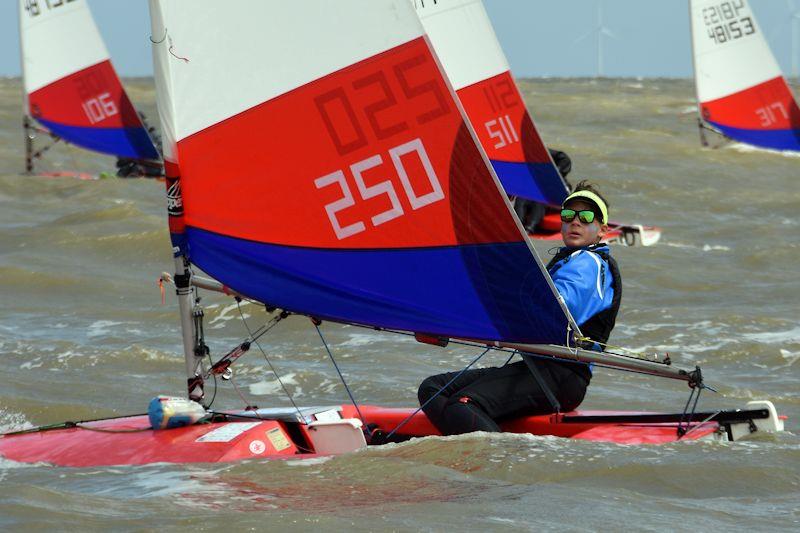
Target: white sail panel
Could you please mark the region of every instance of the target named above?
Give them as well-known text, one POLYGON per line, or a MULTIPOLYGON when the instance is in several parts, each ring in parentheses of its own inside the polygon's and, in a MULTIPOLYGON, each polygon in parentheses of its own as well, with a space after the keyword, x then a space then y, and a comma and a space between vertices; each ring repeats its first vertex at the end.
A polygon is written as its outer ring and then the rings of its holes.
POLYGON ((496 37, 484 7, 480 0, 411 0, 433 44, 437 55, 453 87, 457 90, 502 73, 510 69, 504 54, 496 37))
POLYGON ((764 35, 755 18, 747 0, 690 0, 695 74, 699 102, 712 101, 744 90, 781 76, 781 71, 765 40, 764 35))
POLYGON ((199 0, 162 2, 150 0, 153 24, 152 39, 163 45, 154 47, 157 60, 170 62, 169 68, 157 67, 157 83, 170 83, 169 96, 174 113, 173 122, 164 129, 175 138, 166 138, 165 143, 175 142, 254 106, 337 70, 421 36, 424 32, 419 24, 402 23, 395 2, 384 0, 333 2, 322 0, 304 1, 301 9, 293 2, 246 2, 233 9, 215 0, 199 0), (162 78, 171 69, 182 71, 171 82, 162 78), (318 47, 320 36, 325 36, 326 46, 318 47), (170 20, 166 30, 159 20, 170 20), (195 91, 198 85, 205 86, 204 92, 195 91), (208 93, 216 95, 212 101, 205 97, 208 93), (221 40, 227 42, 224 48, 217 46, 221 40), (300 55, 304 61, 293 60, 300 55))
POLYGON ((91 14, 85 0, 57 1, 46 2, 42 1, 19 0, 19 9, 23 73, 25 91, 29 94, 66 76, 109 59, 109 55, 91 14))

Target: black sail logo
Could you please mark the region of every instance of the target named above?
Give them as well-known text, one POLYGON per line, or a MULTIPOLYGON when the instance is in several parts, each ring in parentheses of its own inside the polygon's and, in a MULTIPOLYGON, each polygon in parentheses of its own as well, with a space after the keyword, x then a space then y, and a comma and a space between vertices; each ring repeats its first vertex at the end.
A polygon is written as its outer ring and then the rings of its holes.
POLYGON ((167 190, 167 207, 169 216, 173 216, 178 217, 183 216, 183 207, 180 184, 180 178, 170 179, 168 177, 167 190))

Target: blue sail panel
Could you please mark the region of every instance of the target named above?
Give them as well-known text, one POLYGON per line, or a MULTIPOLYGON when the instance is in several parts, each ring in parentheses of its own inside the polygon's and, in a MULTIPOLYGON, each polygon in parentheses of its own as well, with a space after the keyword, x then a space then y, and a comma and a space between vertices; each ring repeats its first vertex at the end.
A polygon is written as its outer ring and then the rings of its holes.
POLYGON ((38 121, 49 130, 66 141, 84 148, 114 156, 145 160, 159 160, 159 155, 145 129, 141 127, 100 128, 94 127, 72 126, 57 123, 39 118, 38 121))
POLYGON ((524 242, 407 249, 337 250, 271 245, 224 236, 187 226, 188 244, 193 263, 218 280, 259 301, 276 304, 290 311, 355 323, 456 337, 527 343, 563 343, 567 326, 566 318, 536 264, 530 260, 530 251, 524 242))
POLYGON ((567 194, 560 176, 555 166, 549 161, 541 163, 517 162, 502 161, 492 159, 491 163, 506 193, 554 206, 560 206, 567 194))
POLYGON ((767 149, 786 151, 800 151, 800 129, 796 128, 792 129, 752 129, 731 127, 721 124, 713 122, 708 123, 728 137, 736 141, 767 149))

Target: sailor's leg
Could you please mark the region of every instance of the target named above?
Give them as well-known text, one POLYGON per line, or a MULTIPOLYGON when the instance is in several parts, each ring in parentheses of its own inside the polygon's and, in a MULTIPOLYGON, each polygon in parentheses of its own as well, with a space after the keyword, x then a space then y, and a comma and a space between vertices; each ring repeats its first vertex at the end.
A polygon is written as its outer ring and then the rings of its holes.
POLYGON ((468 370, 452 383, 447 385, 459 373, 455 372, 432 376, 423 381, 418 390, 418 398, 427 416, 442 434, 451 435, 479 431, 501 431, 497 425, 480 406, 461 393, 468 386, 488 373, 498 369, 492 368, 468 370))
MULTIPOLYGON (((522 360, 497 368, 475 380, 468 386, 459 391, 461 395, 468 397, 482 408, 489 417, 496 421, 514 417, 547 414, 555 411, 549 398, 522 360)), ((537 359, 536 363, 543 381, 561 405, 562 410, 573 410, 583 399, 588 382, 574 370, 571 362, 564 365, 557 361, 537 359)))

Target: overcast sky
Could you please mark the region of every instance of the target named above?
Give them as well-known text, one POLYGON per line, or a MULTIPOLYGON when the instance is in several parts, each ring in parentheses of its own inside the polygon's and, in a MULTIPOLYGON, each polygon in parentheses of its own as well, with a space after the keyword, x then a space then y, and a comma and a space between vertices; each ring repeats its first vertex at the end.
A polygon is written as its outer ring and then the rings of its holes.
MULTIPOLYGON (((601 3, 604 26, 615 36, 604 38, 604 74, 609 76, 690 77, 692 73, 688 11, 688 0, 483 0, 515 75, 519 77, 562 76, 594 76, 597 71, 597 29, 598 7, 601 3)), ((146 0, 89 0, 96 21, 105 40, 115 66, 122 76, 148 76, 153 75, 149 40, 149 24, 146 0)), ((797 13, 796 26, 800 33, 800 0, 750 0, 751 5, 777 59, 786 75, 792 74, 791 34, 793 13, 797 13)), ((0 0, 0 76, 16 76, 20 75, 17 0, 0 0)))

